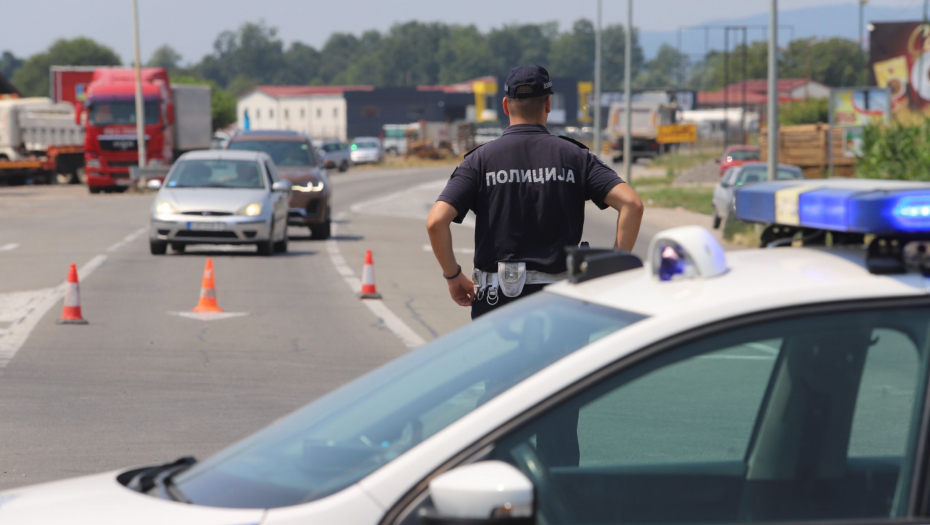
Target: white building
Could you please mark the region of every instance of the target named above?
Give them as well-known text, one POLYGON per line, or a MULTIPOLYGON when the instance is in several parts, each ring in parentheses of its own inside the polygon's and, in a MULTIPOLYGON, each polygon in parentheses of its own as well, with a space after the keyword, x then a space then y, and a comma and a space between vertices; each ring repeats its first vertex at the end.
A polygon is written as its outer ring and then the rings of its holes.
POLYGON ((259 86, 239 98, 237 105, 237 117, 239 129, 245 129, 246 115, 248 115, 249 130, 292 130, 306 133, 316 140, 327 139, 347 140, 347 107, 344 95, 345 91, 373 91, 373 86, 259 86))

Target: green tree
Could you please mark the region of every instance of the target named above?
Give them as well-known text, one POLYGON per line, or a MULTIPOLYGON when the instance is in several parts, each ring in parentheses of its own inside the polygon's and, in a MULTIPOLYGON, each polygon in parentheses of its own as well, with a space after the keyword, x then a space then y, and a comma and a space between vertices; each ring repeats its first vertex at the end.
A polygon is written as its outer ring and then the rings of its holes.
POLYGON ((80 37, 70 40, 61 39, 53 43, 47 51, 32 56, 14 73, 12 81, 25 96, 47 96, 49 92, 49 68, 54 65, 71 66, 115 66, 120 65, 120 59, 113 50, 85 37, 80 37))
POLYGON ((166 44, 156 49, 149 60, 146 64, 147 67, 163 67, 171 74, 177 72, 181 67, 182 56, 170 46, 166 44))
POLYGON ((589 80, 593 78, 593 66, 595 46, 595 36, 593 24, 588 20, 583 19, 575 22, 570 32, 560 34, 552 43, 551 52, 549 61, 551 65, 550 72, 553 76, 572 76, 584 80, 589 80))
POLYGON ((488 65, 492 60, 491 48, 487 38, 483 37, 474 25, 464 27, 458 26, 452 26, 449 38, 440 42, 438 51, 440 66, 437 82, 443 84, 455 83, 467 79, 480 77, 488 74, 488 65))
POLYGON ((299 42, 293 42, 284 54, 283 60, 285 65, 275 76, 273 80, 273 84, 289 84, 298 85, 309 84, 314 77, 320 66, 321 60, 321 56, 319 52, 312 47, 299 42))
POLYGON ((4 51, 0 57, 0 74, 1 74, 9 79, 11 79, 17 69, 19 69, 23 64, 25 62, 8 51, 4 51))
POLYGON ((866 82, 866 71, 857 67, 859 63, 860 51, 855 41, 841 38, 833 38, 824 40, 810 39, 793 40, 782 54, 779 69, 784 78, 809 78, 832 87, 847 87, 862 85, 866 82))
POLYGON ((271 83, 275 77, 285 66, 285 61, 282 41, 276 38, 277 29, 266 25, 263 20, 259 22, 243 24, 237 31, 223 31, 214 42, 214 52, 203 59, 196 69, 202 77, 215 82, 222 87, 227 87, 237 77, 252 79, 258 83, 271 83))
POLYGON ((486 65, 485 71, 477 76, 492 75, 502 78, 506 78, 512 68, 521 65, 541 65, 547 68, 551 66, 550 55, 553 41, 559 36, 557 21, 542 24, 510 25, 491 30, 487 35, 482 35, 482 39, 487 43, 491 56, 486 65))
POLYGON ((688 55, 680 53, 673 47, 664 43, 660 48, 655 58, 646 63, 634 80, 634 88, 639 89, 663 89, 676 86, 680 83, 678 79, 683 77, 689 66, 688 55))

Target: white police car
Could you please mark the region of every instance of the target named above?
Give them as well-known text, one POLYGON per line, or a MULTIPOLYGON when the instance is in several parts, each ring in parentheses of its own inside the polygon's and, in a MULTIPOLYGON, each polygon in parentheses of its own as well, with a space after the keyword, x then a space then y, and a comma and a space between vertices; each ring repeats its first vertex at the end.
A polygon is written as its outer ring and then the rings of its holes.
POLYGON ((928 509, 928 367, 930 363, 930 304, 927 251, 923 247, 930 231, 930 186, 886 183, 802 181, 758 184, 739 190, 737 216, 771 224, 764 236, 769 245, 804 244, 808 246, 725 253, 709 233, 696 227, 666 231, 655 238, 646 267, 627 254, 576 251, 571 256, 572 280, 510 305, 369 374, 201 463, 191 459, 12 490, 0 494, 0 524, 294 525, 298 524, 659 523, 843 522, 898 523, 922 521, 928 509))

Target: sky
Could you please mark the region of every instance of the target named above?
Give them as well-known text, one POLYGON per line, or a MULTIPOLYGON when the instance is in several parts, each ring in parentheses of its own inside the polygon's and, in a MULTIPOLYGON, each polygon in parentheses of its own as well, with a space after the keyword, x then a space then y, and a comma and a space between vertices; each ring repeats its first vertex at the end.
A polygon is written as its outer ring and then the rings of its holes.
MULTIPOLYGON (((183 0, 139 0, 141 52, 144 62, 157 47, 167 43, 180 52, 185 62, 195 62, 212 51, 212 43, 221 31, 235 28, 246 22, 262 20, 279 29, 279 36, 287 43, 297 40, 319 48, 332 32, 360 33, 368 29, 386 30, 394 23, 414 20, 477 25, 482 31, 507 24, 558 21, 564 31, 578 18, 595 18, 596 0, 513 0, 506 2, 494 0, 183 0)), ((0 51, 9 50, 18 56, 23 57, 45 50, 55 39, 89 36, 111 47, 128 63, 132 61, 131 0, 31 0, 23 2, 0 0, 0 4, 16 2, 15 10, 4 9, 0 21, 0 51)), ((769 0, 634 0, 634 24, 643 31, 654 33, 655 41, 674 39, 678 27, 732 19, 754 20, 768 12, 769 0)), ((884 18, 906 19, 920 17, 921 0, 870 0, 866 11, 875 10, 884 18)), ((859 0, 779 0, 779 9, 783 12, 818 6, 844 6, 852 14, 859 0)), ((603 20, 606 25, 626 22, 626 0, 603 0, 603 20)), ((808 18, 804 22, 831 37, 835 32, 832 20, 813 21, 808 18)), ((646 51, 649 56, 655 46, 651 44, 646 51)))

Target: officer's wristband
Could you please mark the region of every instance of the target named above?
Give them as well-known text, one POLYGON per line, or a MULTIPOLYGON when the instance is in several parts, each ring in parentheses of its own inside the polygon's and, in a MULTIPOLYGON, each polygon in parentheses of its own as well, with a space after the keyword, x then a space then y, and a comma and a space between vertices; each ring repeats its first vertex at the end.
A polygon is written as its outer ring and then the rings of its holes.
POLYGON ((451 276, 446 276, 443 272, 443 278, 447 280, 452 280, 458 277, 461 273, 462 272, 461 265, 458 265, 458 270, 455 274, 451 276))

